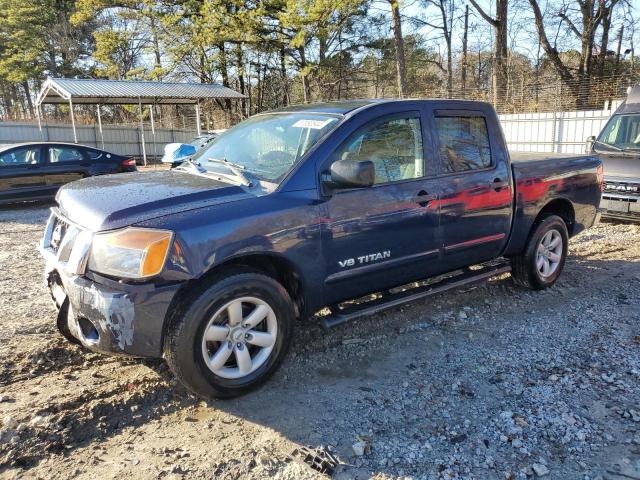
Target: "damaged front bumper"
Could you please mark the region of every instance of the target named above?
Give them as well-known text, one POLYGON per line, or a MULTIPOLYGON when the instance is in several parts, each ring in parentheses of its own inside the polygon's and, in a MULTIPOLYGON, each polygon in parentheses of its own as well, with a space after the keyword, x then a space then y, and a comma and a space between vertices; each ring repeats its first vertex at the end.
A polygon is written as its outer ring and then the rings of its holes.
POLYGON ((58 325, 66 335, 70 335, 87 348, 94 351, 148 357, 161 357, 164 321, 172 301, 180 285, 174 284, 159 286, 152 283, 140 284, 128 284, 115 281, 85 272, 91 234, 68 222, 54 210, 46 228, 40 251, 46 261, 45 280, 59 311, 58 325))

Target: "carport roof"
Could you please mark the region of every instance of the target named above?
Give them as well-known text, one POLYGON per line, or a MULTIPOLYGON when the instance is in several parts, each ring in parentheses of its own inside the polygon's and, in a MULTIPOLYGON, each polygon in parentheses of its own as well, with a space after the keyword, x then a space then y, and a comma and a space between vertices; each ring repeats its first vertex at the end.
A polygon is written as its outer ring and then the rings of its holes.
POLYGON ((112 80, 49 78, 44 84, 36 100, 37 105, 46 104, 66 104, 70 101, 76 104, 194 104, 203 99, 246 98, 241 93, 218 84, 210 84, 190 83, 112 80))

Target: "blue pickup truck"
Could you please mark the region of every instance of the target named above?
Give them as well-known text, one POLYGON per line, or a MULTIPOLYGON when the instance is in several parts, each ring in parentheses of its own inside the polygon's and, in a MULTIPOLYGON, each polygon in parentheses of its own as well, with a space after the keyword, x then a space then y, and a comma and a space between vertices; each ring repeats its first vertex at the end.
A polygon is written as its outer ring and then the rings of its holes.
POLYGON ((296 322, 316 316, 327 328, 410 301, 507 272, 521 285, 541 290, 554 284, 563 269, 570 237, 597 223, 603 183, 602 163, 594 156, 509 155, 494 108, 483 102, 439 100, 347 101, 343 102, 297 106, 256 115, 224 133, 182 166, 172 170, 87 178, 67 185, 59 191, 40 249, 47 261, 45 277, 59 311, 57 326, 68 339, 94 351, 165 358, 174 373, 189 388, 203 397, 230 397, 242 394, 263 383, 277 368, 286 354, 296 322))

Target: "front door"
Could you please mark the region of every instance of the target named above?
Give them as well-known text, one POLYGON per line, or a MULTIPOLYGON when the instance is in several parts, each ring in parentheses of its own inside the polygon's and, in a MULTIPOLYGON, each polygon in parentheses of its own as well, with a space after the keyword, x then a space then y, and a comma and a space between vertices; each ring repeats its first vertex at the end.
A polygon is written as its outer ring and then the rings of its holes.
POLYGON ((371 160, 375 167, 375 183, 371 187, 334 191, 323 206, 324 214, 323 249, 327 265, 325 284, 325 300, 329 304, 398 285, 427 276, 439 253, 437 194, 437 182, 425 176, 425 154, 422 124, 420 112, 407 112, 375 120, 356 131, 334 152, 331 161, 342 159, 371 160))
POLYGON ((48 194, 41 167, 42 163, 41 146, 33 144, 14 148, 0 152, 0 202, 4 202, 26 200, 40 198, 48 194))
POLYGON ((443 263, 449 270, 493 259, 501 254, 508 240, 512 214, 512 192, 511 177, 503 145, 496 144, 502 137, 501 131, 491 131, 489 126, 498 122, 488 122, 483 111, 441 110, 432 117, 437 145, 440 170, 439 180, 441 189, 440 208, 440 218, 444 252, 443 263))

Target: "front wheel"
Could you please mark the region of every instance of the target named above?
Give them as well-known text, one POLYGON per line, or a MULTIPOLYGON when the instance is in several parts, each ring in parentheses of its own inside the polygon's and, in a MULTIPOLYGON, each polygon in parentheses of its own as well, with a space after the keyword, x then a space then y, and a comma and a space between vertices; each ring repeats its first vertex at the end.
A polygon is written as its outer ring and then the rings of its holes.
POLYGON ((292 334, 294 311, 291 299, 287 291, 274 279, 257 272, 236 270, 216 279, 187 296, 175 310, 168 324, 164 345, 165 358, 173 372, 184 385, 199 395, 209 398, 228 398, 244 394, 260 385, 275 372, 286 354, 292 334))
POLYGON ((550 215, 539 222, 535 225, 524 252, 520 255, 511 259, 512 271, 512 277, 517 284, 538 290, 548 288, 556 282, 561 273, 565 263, 568 249, 568 233, 566 225, 563 219, 555 215, 550 215))

